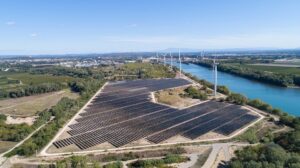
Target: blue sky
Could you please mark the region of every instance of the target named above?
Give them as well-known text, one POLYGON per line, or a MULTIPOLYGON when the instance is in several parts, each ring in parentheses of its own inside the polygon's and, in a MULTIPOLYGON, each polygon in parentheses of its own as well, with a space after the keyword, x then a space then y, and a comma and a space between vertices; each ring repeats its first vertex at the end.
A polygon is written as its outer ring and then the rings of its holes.
POLYGON ((0 0, 0 54, 53 54, 107 52, 140 51, 151 51, 172 48, 221 49, 234 48, 300 48, 300 0, 294 0, 5 0, 0 0))

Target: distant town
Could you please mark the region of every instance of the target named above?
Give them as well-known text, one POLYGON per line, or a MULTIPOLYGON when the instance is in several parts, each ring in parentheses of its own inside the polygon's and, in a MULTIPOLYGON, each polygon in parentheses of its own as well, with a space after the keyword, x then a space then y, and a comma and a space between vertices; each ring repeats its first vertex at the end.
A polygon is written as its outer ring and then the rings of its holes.
MULTIPOLYGON (((163 61, 165 56, 166 61, 170 61, 172 54, 175 61, 178 60, 178 52, 165 50, 161 52, 144 52, 122 53, 96 54, 57 55, 24 55, 12 56, 2 55, 0 61, 1 64, 24 64, 29 63, 33 66, 39 67, 52 66, 58 65, 65 67, 94 67, 104 65, 117 65, 132 62, 152 62, 163 61)), ((279 63, 288 63, 297 64, 298 61, 294 59, 300 57, 300 50, 274 50, 260 51, 262 50, 252 51, 206 51, 205 50, 198 52, 182 52, 182 61, 193 61, 207 59, 214 57, 217 59, 235 58, 238 59, 240 58, 245 59, 258 59, 260 58, 265 60, 270 59, 275 60, 279 63)), ((1 71, 7 71, 8 69, 2 67, 1 71)))

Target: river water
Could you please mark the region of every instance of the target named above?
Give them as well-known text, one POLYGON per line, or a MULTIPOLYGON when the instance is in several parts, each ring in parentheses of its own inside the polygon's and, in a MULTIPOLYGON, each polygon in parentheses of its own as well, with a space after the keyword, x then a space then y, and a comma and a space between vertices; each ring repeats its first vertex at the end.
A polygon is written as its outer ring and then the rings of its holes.
MULTIPOLYGON (((276 108, 278 108, 288 113, 296 116, 300 116, 300 88, 285 88, 271 85, 247 79, 241 77, 226 73, 218 71, 218 85, 224 85, 228 87, 231 91, 242 94, 252 99, 258 98, 266 102, 276 108)), ((213 82, 213 73, 212 69, 197 65, 193 64, 182 64, 182 68, 184 72, 190 73, 196 76, 201 79, 204 79, 208 81, 213 82)), ((180 65, 174 64, 178 67, 180 65)))

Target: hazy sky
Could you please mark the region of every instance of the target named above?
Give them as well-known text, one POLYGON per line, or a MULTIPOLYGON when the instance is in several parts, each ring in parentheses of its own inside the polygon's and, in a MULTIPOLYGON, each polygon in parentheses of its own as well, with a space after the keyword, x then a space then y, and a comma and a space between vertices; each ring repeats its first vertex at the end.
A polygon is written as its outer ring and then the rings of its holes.
POLYGON ((4 0, 0 0, 0 54, 36 54, 110 52, 133 51, 150 51, 171 48, 224 49, 229 48, 293 48, 300 47, 300 0, 4 0))

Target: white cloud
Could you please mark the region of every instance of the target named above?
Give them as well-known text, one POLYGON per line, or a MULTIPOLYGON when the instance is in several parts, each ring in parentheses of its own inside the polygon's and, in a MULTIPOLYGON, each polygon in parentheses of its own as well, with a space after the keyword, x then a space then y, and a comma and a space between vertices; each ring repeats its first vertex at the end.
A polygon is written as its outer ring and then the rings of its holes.
POLYGON ((9 21, 5 23, 6 25, 11 26, 15 25, 17 23, 14 21, 9 21))
POLYGON ((33 37, 37 37, 39 35, 36 33, 31 33, 30 36, 33 37))

